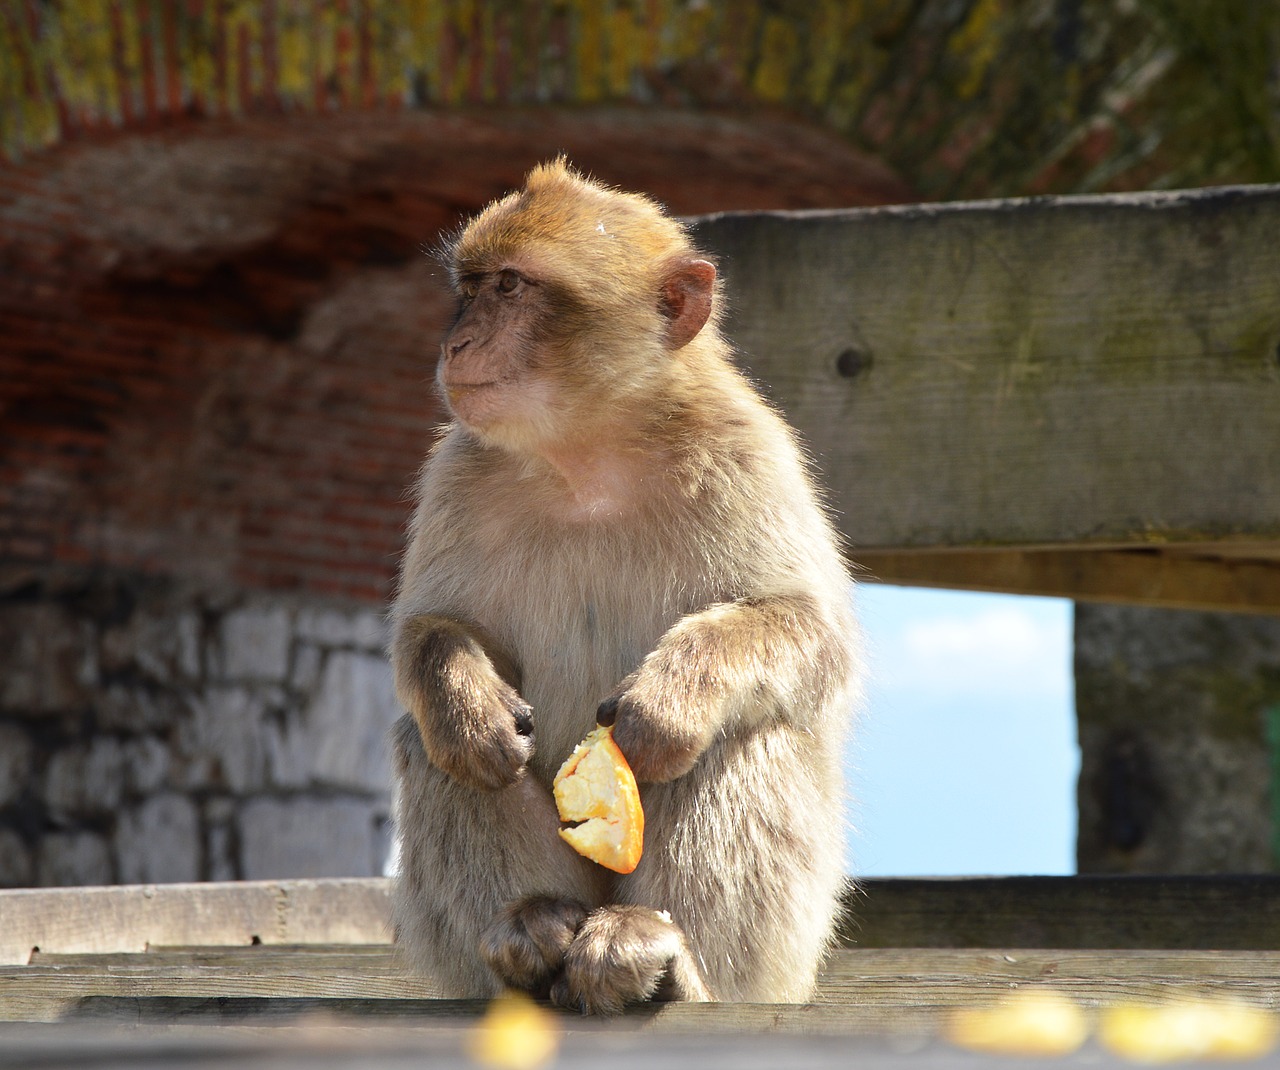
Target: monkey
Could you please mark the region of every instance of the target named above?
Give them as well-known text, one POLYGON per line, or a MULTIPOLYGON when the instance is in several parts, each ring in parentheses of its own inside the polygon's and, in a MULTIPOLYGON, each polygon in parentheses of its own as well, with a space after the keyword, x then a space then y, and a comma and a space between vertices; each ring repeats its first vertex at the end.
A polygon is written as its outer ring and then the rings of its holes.
POLYGON ((847 561, 795 433, 738 368, 719 324, 724 298, 715 263, 693 245, 685 226, 644 195, 619 191, 584 175, 562 157, 531 170, 522 188, 488 205, 443 246, 458 311, 442 342, 435 381, 450 413, 421 470, 390 620, 389 654, 403 716, 393 730, 399 869, 393 892, 393 926, 407 959, 453 997, 485 997, 511 987, 584 1013, 609 1015, 648 1000, 804 1002, 830 944, 844 878, 841 751, 861 682, 861 654, 847 561), (579 856, 562 840, 549 786, 560 764, 596 721, 613 724, 614 739, 636 775, 646 818, 644 853, 634 873, 619 876, 579 856))

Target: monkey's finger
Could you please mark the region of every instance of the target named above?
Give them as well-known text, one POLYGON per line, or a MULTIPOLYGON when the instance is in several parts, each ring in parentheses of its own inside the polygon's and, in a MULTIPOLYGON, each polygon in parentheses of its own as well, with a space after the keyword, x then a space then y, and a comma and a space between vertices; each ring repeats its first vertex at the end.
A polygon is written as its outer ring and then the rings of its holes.
POLYGON ((602 727, 609 727, 615 723, 620 700, 620 696, 613 696, 601 702, 597 710, 596 723, 602 727))
POLYGON ((526 703, 521 702, 514 707, 513 712, 516 731, 518 735, 532 739, 534 735, 534 724, 532 708, 526 703))

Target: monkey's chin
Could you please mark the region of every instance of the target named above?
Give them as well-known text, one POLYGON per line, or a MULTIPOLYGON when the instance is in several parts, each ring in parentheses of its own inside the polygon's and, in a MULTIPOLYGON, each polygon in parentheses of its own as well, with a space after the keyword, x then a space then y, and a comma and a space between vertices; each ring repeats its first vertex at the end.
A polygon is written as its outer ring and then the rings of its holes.
POLYGON ((459 424, 486 444, 517 453, 539 453, 555 436, 554 429, 561 423, 552 410, 549 395, 536 384, 499 381, 485 384, 471 384, 461 387, 450 385, 445 388, 449 409, 459 424))

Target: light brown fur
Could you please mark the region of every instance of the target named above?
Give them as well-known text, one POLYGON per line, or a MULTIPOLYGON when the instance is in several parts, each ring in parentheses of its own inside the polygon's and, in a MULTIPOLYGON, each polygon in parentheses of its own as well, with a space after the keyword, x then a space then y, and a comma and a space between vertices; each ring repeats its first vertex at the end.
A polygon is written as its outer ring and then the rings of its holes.
POLYGON ((803 1001, 828 944, 842 880, 841 749, 858 681, 859 660, 846 569, 792 433, 735 368, 716 324, 714 273, 677 224, 644 198, 603 189, 558 161, 533 171, 525 188, 482 211, 451 246, 448 262, 463 305, 442 349, 439 381, 456 414, 424 465, 393 621, 392 661, 406 717, 396 732, 401 877, 396 890, 396 931, 411 959, 456 996, 482 996, 512 984, 584 1010, 611 1013, 644 998, 803 1001), (640 783, 647 824, 644 856, 634 873, 620 877, 582 859, 560 840, 549 785, 562 760, 594 724, 601 700, 640 783))

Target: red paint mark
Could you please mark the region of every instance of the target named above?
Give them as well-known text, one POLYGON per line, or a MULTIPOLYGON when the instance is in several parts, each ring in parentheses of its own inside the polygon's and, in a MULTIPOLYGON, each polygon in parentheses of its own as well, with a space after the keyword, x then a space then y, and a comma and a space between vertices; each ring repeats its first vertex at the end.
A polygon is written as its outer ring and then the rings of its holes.
POLYGON ((335 69, 334 76, 338 93, 339 104, 344 108, 350 104, 349 84, 353 46, 349 0, 338 0, 337 11, 339 21, 335 37, 335 69))
POLYGON ((126 66, 123 21, 120 2, 115 2, 110 5, 109 24, 110 22, 112 60, 117 80, 117 101, 122 123, 126 125, 131 125, 135 117, 131 91, 129 73, 126 66))
POLYGON ((164 4, 161 6, 162 28, 165 57, 164 63, 166 92, 166 107, 169 114, 176 115, 180 113, 182 106, 182 78, 176 18, 176 13, 172 5, 164 4))
POLYGON ((263 7, 261 48, 263 75, 262 100, 266 107, 273 111, 279 111, 281 104, 279 90, 279 76, 278 9, 277 0, 265 0, 263 7))
POLYGON ((538 73, 541 67, 536 58, 540 55, 540 43, 539 28, 542 11, 542 5, 536 1, 521 6, 521 38, 523 62, 522 96, 527 100, 536 101, 540 99, 538 91, 538 73))
POLYGON ((236 48, 237 52, 237 83, 238 111, 242 113, 250 108, 253 101, 253 91, 252 46, 250 26, 242 22, 237 28, 236 48))
POLYGON ((496 16, 495 29, 495 47, 494 80, 496 97, 499 102, 505 102, 511 100, 513 79, 513 50, 510 14, 504 10, 496 16))
POLYGON ((483 15, 478 5, 472 15, 470 31, 469 66, 467 98, 470 102, 477 103, 484 101, 484 77, 485 45, 483 15))
POLYGON ((143 110, 144 117, 150 122, 154 122, 159 116, 155 45, 149 5, 142 0, 135 0, 135 16, 137 20, 141 63, 143 110))
POLYGON ((357 40, 357 82, 359 89, 359 99, 362 106, 370 109, 376 103, 376 88, 374 80, 374 68, 372 48, 372 17, 367 10, 357 20, 358 33, 357 40))
POLYGON ((569 97, 571 90, 568 73, 571 42, 571 37, 568 13, 556 9, 551 16, 548 36, 551 44, 552 68, 547 86, 551 100, 562 101, 569 97))
POLYGON ((213 39, 213 52, 215 79, 215 98, 213 111, 220 115, 228 115, 228 82, 229 78, 227 30, 225 14, 225 0, 212 0, 214 20, 213 39))
POLYGON ((451 19, 446 19, 441 36, 439 63, 440 79, 438 97, 441 103, 450 102, 458 61, 458 44, 456 27, 451 19))
POLYGON ((312 43, 311 56, 314 66, 312 73, 313 83, 313 107, 318 112, 322 112, 326 109, 327 93, 327 78, 319 63, 320 47, 320 38, 322 30, 321 21, 317 18, 312 21, 311 37, 312 43))

